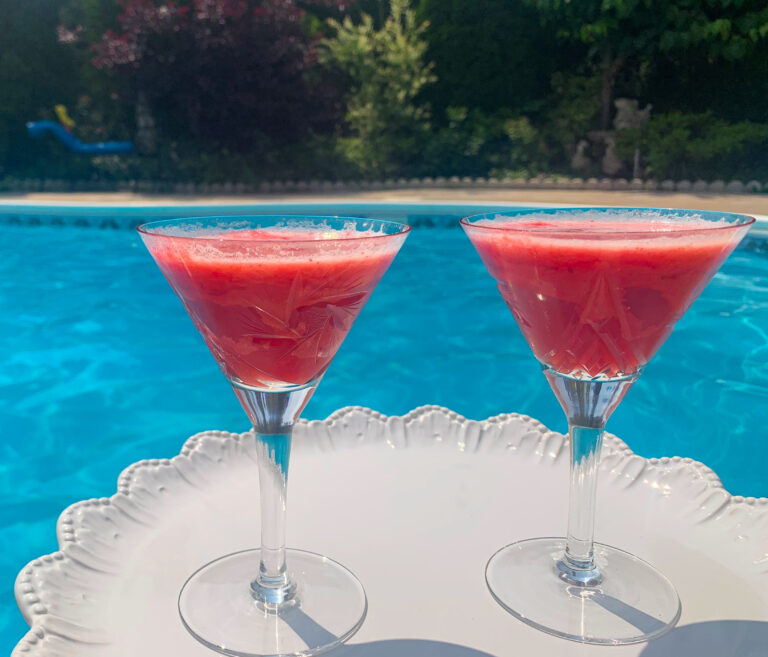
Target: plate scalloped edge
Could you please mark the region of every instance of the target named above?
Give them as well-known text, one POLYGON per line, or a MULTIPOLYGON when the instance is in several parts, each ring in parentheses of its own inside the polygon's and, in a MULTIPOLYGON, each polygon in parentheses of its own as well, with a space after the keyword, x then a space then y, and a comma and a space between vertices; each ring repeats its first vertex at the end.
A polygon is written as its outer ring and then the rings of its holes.
MULTIPOLYGON (((162 495, 173 495, 177 488, 172 484, 179 479, 194 486, 209 472, 231 459, 255 458, 250 433, 236 434, 210 430, 190 437, 176 458, 139 461, 125 469, 118 479, 117 492, 112 497, 79 501, 63 511, 56 526, 60 551, 35 559, 21 570, 14 585, 18 606, 31 628, 14 649, 11 657, 41 657, 67 653, 66 645, 110 643, 105 632, 87 626, 78 615, 78 596, 56 585, 56 577, 67 577, 69 570, 78 569, 77 583, 85 569, 95 580, 110 576, 114 565, 109 560, 110 539, 118 537, 114 522, 152 526, 151 508, 162 495), (72 619, 49 611, 55 596, 71 599, 72 619), (102 525, 102 535, 93 529, 102 525)), ((543 424, 527 416, 511 413, 476 422, 440 406, 422 406, 403 416, 386 416, 364 407, 346 407, 335 412, 325 420, 301 421, 295 431, 296 447, 327 451, 380 441, 395 449, 411 446, 447 445, 464 452, 490 451, 515 452, 520 457, 535 460, 537 464, 551 464, 567 457, 568 437, 548 430, 543 424)), ((641 482, 657 487, 665 482, 684 482, 690 494, 695 523, 727 519, 724 530, 737 530, 747 525, 759 525, 768 543, 768 498, 747 498, 729 495, 712 469, 690 458, 670 457, 648 459, 635 455, 625 442, 606 433, 601 460, 601 477, 613 478, 623 488, 641 482)))

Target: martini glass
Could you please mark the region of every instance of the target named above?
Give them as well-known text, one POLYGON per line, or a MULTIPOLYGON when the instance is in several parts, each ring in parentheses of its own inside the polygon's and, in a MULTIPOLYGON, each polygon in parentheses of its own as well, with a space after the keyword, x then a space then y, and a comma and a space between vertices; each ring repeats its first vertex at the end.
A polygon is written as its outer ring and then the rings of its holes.
POLYGON ((711 212, 620 208, 547 209, 536 209, 488 214, 462 219, 462 225, 506 301, 568 419, 570 443, 570 497, 567 538, 535 538, 514 543, 494 553, 487 566, 485 578, 493 596, 507 611, 536 628, 567 639, 594 644, 627 644, 648 640, 672 628, 680 617, 680 600, 670 581, 650 564, 622 550, 593 541, 599 454, 606 422, 681 317, 755 221, 751 217, 711 212))
POLYGON ((405 240, 410 227, 395 222, 348 218, 314 217, 215 217, 157 221, 138 228, 148 250, 184 305, 253 425, 258 459, 261 508, 261 547, 221 557, 192 573, 180 592, 178 607, 184 625, 197 640, 220 653, 242 657, 274 655, 313 655, 343 643, 361 627, 368 606, 362 585, 351 572, 328 557, 285 547, 287 479, 292 429, 357 316, 405 240))

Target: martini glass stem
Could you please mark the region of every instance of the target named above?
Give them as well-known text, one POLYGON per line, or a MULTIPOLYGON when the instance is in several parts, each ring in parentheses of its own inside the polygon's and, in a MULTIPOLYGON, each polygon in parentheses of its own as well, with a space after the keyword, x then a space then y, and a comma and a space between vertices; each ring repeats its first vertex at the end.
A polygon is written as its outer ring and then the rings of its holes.
POLYGON ((603 429, 576 425, 571 423, 569 429, 571 462, 570 467, 570 482, 568 528, 565 552, 558 565, 562 578, 583 585, 593 585, 599 583, 601 576, 593 560, 593 544, 599 459, 602 443, 603 429))
POLYGON ((251 583, 251 590, 254 597, 270 609, 294 599, 296 592, 296 587, 287 568, 285 544, 286 528, 288 471, 293 430, 295 424, 316 388, 318 379, 307 384, 268 390, 253 387, 237 382, 231 382, 236 396, 253 424, 258 462, 261 512, 261 542, 259 571, 251 583))
POLYGON ((287 505, 287 485, 292 433, 292 427, 285 432, 276 434, 265 434, 256 432, 261 508, 261 558, 259 572, 252 585, 253 592, 266 603, 278 604, 292 598, 295 593, 295 586, 290 580, 286 569, 285 548, 287 505))
POLYGON ((604 429, 608 419, 637 378, 639 373, 615 379, 583 379, 559 373, 545 365, 544 373, 568 419, 570 443, 570 483, 568 532, 564 554, 557 563, 558 576, 565 581, 576 586, 595 586, 603 580, 594 558, 593 542, 597 493, 598 469, 604 429))

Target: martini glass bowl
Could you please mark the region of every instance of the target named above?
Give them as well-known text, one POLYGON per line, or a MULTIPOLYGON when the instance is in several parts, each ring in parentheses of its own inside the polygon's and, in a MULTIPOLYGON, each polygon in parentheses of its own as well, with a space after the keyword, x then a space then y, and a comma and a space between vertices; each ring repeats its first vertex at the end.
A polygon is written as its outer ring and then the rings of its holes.
POLYGON ((323 555, 285 548, 288 467, 293 427, 356 318, 407 237, 409 226, 394 222, 353 218, 296 216, 181 218, 149 223, 138 228, 145 245, 191 317, 251 421, 258 462, 261 515, 261 547, 224 556, 196 570, 180 591, 178 606, 184 626, 199 642, 220 653, 242 657, 318 654, 344 642, 358 630, 366 616, 367 602, 362 585, 348 569, 323 555))
POLYGON ((519 619, 547 633, 580 642, 598 644, 630 644, 654 638, 673 628, 681 614, 681 603, 672 583, 650 564, 626 551, 593 541, 599 457, 606 422, 681 317, 755 221, 742 215, 682 210, 615 208, 575 208, 546 210, 536 209, 486 214, 462 219, 462 226, 495 281, 568 419, 570 450, 570 495, 567 537, 526 539, 506 546, 491 557, 486 569, 486 582, 498 603, 519 619))

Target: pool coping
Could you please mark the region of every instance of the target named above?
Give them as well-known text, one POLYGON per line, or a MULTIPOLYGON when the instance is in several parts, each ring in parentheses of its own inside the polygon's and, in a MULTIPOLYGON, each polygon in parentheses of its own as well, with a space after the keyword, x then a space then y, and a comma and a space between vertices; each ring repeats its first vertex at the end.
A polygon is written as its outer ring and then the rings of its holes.
MULTIPOLYGON (((74 226, 89 226, 105 228, 134 228, 137 224, 136 217, 146 218, 148 209, 157 217, 177 216, 181 208, 188 217, 198 212, 209 214, 212 208, 221 208, 228 213, 253 211, 272 207, 285 209, 294 208, 299 212, 308 207, 321 208, 323 213, 334 213, 334 209, 348 208, 351 213, 356 208, 406 206, 413 210, 412 214, 426 213, 430 209, 455 209, 466 208, 470 214, 477 208, 487 209, 525 207, 537 208, 556 207, 638 207, 631 205, 591 205, 548 202, 505 201, 439 200, 424 200, 420 201, 367 199, 363 200, 338 200, 319 198, 315 200, 277 200, 244 202, 216 199, 203 201, 170 203, 166 200, 141 200, 102 202, 79 201, 17 200, 0 199, 0 215, 7 215, 0 223, 15 223, 25 225, 69 225, 68 218, 74 226), (104 218, 97 226, 93 222, 94 217, 104 218), (46 210, 56 209, 55 214, 46 210), (112 215, 118 209, 119 216, 112 215)), ((757 220, 750 233, 756 236, 768 238, 768 215, 745 213, 757 220)))

